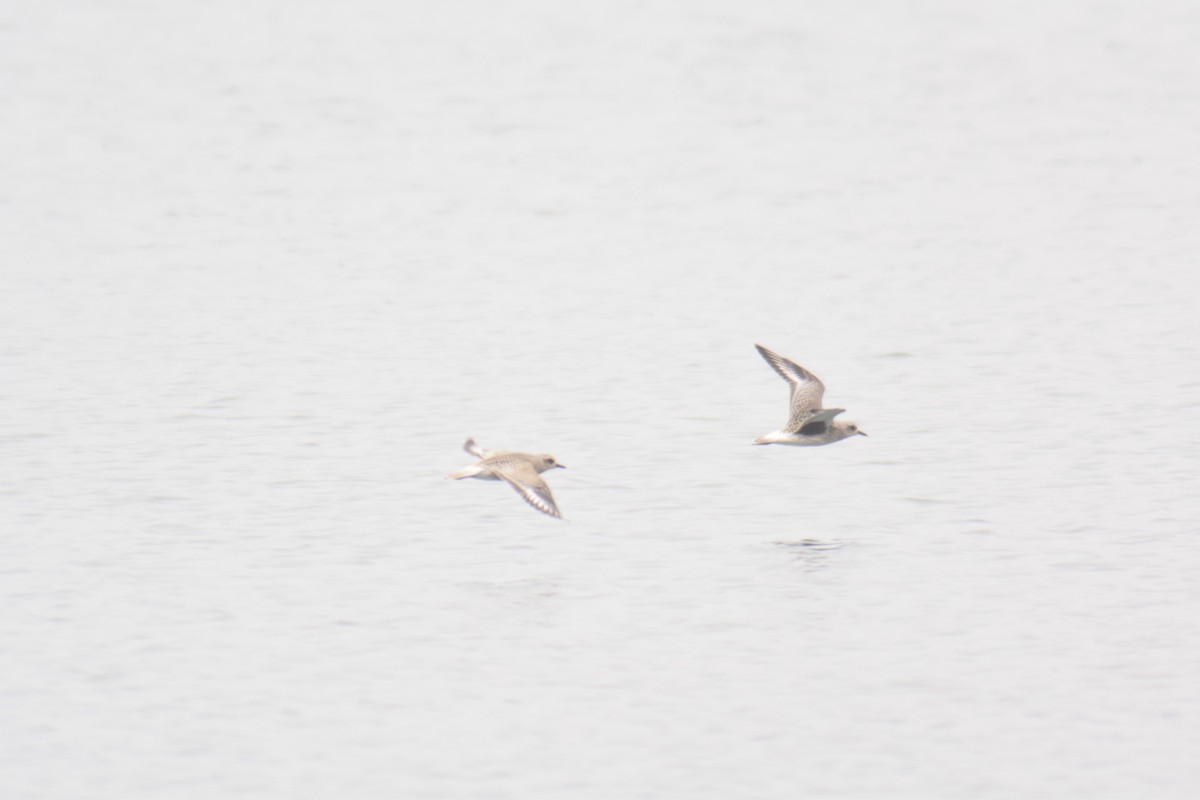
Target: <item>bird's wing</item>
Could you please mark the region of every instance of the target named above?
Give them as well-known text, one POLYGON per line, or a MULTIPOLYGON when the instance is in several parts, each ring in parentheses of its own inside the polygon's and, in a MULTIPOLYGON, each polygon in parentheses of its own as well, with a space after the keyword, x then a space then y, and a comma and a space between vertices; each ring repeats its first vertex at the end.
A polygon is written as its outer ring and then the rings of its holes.
POLYGON ((787 430, 791 433, 798 433, 802 435, 818 435, 826 432, 834 417, 844 412, 844 409, 835 408, 833 409, 821 409, 799 421, 794 430, 787 430))
POLYGON ((820 411, 825 387, 817 377, 799 365, 756 343, 757 350, 767 362, 791 387, 789 419, 785 430, 797 429, 816 412, 820 411))
POLYGON ((527 503, 546 514, 561 519, 561 514, 555 502, 550 489, 531 464, 527 462, 518 463, 508 463, 498 467, 493 467, 494 472, 517 491, 527 503))
POLYGON ((463 447, 466 452, 480 459, 483 459, 487 457, 488 452, 479 447, 473 438, 468 438, 463 447))

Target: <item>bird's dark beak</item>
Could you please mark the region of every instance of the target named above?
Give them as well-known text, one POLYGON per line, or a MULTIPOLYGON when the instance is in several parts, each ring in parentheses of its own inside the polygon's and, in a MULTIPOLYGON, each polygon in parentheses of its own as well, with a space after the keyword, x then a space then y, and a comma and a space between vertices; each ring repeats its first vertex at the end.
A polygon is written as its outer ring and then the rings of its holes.
POLYGON ((868 434, 862 431, 857 431, 858 435, 864 436, 868 436, 868 434))
POLYGON ((565 469, 566 467, 566 465, 560 464, 556 464, 557 467, 565 469))

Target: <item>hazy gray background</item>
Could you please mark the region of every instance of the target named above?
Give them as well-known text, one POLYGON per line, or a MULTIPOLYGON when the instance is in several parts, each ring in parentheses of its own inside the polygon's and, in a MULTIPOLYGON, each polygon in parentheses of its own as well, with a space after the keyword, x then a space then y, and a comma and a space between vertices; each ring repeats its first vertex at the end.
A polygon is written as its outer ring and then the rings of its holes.
POLYGON ((1200 250, 1200 8, 1190 2, 384 2, 6 2, 0 10, 0 794, 7 798, 398 798, 1196 797, 1200 790, 1200 527, 1196 519, 1200 393, 1195 254, 1200 250), (813 369, 869 436, 816 450, 748 445, 784 421, 787 388, 752 349, 757 340, 813 369), (551 451, 571 468, 548 476, 568 523, 540 516, 503 485, 441 479, 470 460, 459 448, 469 434, 486 447, 551 451))

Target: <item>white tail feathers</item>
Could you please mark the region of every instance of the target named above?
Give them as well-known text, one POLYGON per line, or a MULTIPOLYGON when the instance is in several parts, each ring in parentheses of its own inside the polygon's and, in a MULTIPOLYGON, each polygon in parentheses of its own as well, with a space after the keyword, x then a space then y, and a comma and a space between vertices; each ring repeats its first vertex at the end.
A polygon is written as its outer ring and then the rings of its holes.
POLYGON ((446 475, 446 479, 458 480, 473 477, 479 474, 480 470, 478 466, 470 466, 446 475))

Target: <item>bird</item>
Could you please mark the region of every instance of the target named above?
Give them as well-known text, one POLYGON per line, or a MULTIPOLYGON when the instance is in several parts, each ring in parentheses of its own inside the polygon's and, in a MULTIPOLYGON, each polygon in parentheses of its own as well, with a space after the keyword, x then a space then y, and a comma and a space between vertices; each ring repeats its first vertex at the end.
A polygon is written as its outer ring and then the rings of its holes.
POLYGON ((779 430, 764 435, 752 441, 755 445, 778 444, 797 446, 817 446, 830 444, 857 435, 867 436, 854 422, 834 421, 834 417, 844 412, 841 408, 821 408, 825 386, 815 375, 799 365, 756 343, 756 349, 772 368, 789 384, 791 391, 788 423, 779 430))
POLYGON ((528 503, 536 509, 552 517, 563 518, 549 488, 539 474, 553 468, 567 468, 550 455, 510 451, 487 451, 479 447, 473 438, 468 438, 463 447, 465 451, 479 459, 477 463, 447 475, 447 479, 458 480, 469 478, 506 481, 528 503))

